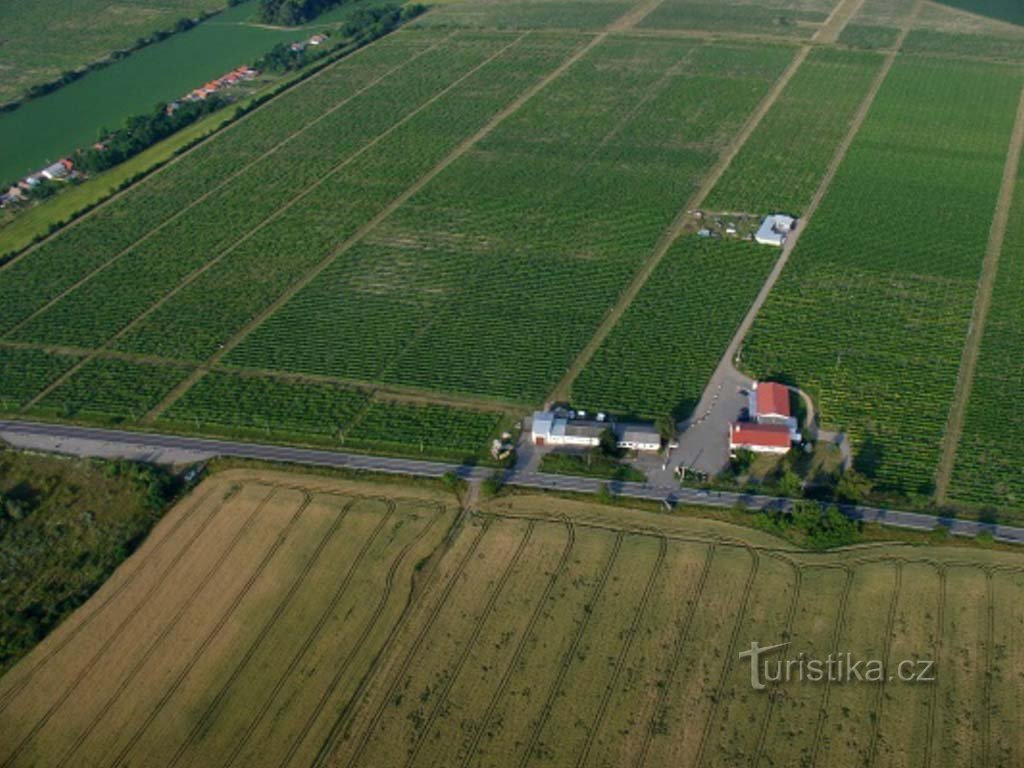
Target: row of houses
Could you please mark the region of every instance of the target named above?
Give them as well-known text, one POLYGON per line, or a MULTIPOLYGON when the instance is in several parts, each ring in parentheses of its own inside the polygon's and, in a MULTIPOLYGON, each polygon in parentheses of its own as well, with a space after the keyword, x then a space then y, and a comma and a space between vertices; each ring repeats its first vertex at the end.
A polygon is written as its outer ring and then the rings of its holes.
POLYGON ((72 173, 74 169, 74 163, 68 157, 63 159, 25 177, 0 195, 0 208, 4 207, 9 204, 23 200, 31 191, 45 181, 55 181, 67 179, 72 173))
POLYGON ((732 454, 739 450, 747 450, 758 453, 786 454, 791 448, 793 443, 799 443, 802 438, 798 430, 798 422, 791 412, 789 387, 773 382, 755 382, 748 393, 748 419, 731 423, 729 427, 729 447, 732 454))
POLYGON ((166 110, 169 115, 179 108, 182 101, 203 101, 213 94, 244 81, 251 80, 258 76, 259 72, 251 67, 243 65, 218 78, 210 81, 201 87, 193 90, 180 99, 168 103, 166 110))
POLYGON ((534 445, 544 447, 594 448, 600 445, 601 436, 609 429, 615 435, 617 447, 624 449, 648 452, 661 450, 661 434, 650 424, 609 421, 602 413, 595 419, 588 419, 583 412, 550 411, 533 413, 531 438, 534 445))

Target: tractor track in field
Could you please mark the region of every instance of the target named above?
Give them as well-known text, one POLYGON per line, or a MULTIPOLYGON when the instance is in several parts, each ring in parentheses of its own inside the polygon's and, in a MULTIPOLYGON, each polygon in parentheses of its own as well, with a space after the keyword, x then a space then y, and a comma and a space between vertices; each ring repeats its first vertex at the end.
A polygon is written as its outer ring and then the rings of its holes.
POLYGON ((576 768, 584 768, 598 733, 603 725, 611 698, 614 693, 632 647, 657 579, 661 572, 667 553, 667 539, 659 536, 659 551, 627 632, 625 640, 622 644, 610 678, 606 685, 600 704, 590 728, 583 748, 576 762, 576 768))
POLYGON ((1006 233, 1015 196, 1024 192, 1016 192, 1022 151, 1024 147, 1024 88, 1022 90, 1014 126, 1007 152, 1003 176, 976 291, 970 322, 964 344, 954 394, 942 440, 940 459, 936 472, 934 498, 938 504, 945 504, 962 435, 988 316, 991 305, 1006 233))
POLYGON ((992 570, 986 569, 986 665, 986 671, 984 681, 984 706, 982 712, 982 766, 990 766, 991 752, 992 731, 991 727, 994 671, 995 639, 995 599, 992 570))
POLYGON ((218 363, 296 294, 320 275, 341 256, 362 240, 403 205, 521 108, 599 45, 615 30, 627 29, 660 4, 662 0, 652 0, 635 8, 567 56, 559 65, 539 79, 495 114, 474 134, 461 142, 430 170, 421 176, 344 241, 330 251, 326 257, 292 284, 271 303, 258 313, 201 365, 197 371, 169 393, 166 398, 147 414, 144 421, 151 422, 167 409, 206 374, 210 367, 218 363))
MULTIPOLYGON (((782 640, 788 643, 782 650, 781 657, 784 663, 788 659, 793 633, 793 628, 803 585, 804 567, 787 560, 782 560, 790 566, 794 574, 793 596, 789 608, 782 640)), ((770 691, 756 744, 753 759, 751 763, 752 768, 758 768, 763 758, 769 730, 776 704, 781 696, 779 688, 774 688, 770 691)))
MULTIPOLYGON (((113 265, 152 237, 202 203, 259 163, 277 152, 296 138, 360 96, 417 59, 451 39, 453 34, 433 45, 428 46, 349 95, 316 118, 288 135, 269 149, 244 164, 238 169, 217 182, 212 187, 135 240, 50 300, 1 334, 6 339, 74 291, 113 265)), ((27 251, 18 257, 3 265, 0 270, 27 255, 27 251)), ((211 134, 210 139, 229 129, 230 125, 211 134)), ((193 150, 189 150, 173 160, 168 165, 182 159, 193 150)), ((334 66, 330 65, 308 79, 313 79, 334 66)), ((87 214, 68 225, 70 227, 88 216, 87 214)), ((335 63, 347 60, 350 56, 344 56, 335 63)), ((245 119, 244 117, 230 124, 234 125, 245 119)), ((136 185, 131 185, 124 192, 131 190, 136 185)), ((267 104, 273 103, 274 99, 270 99, 267 104)), ((195 149, 206 142, 200 142, 195 149)), ((67 228, 62 228, 57 232, 62 232, 67 228)))
MULTIPOLYGON (((286 609, 320 558, 325 547, 343 522, 352 506, 360 500, 356 497, 351 499, 340 512, 332 525, 296 577, 289 586, 284 596, 264 623, 256 637, 225 683, 203 713, 184 744, 174 756, 168 765, 174 765, 194 737, 209 721, 209 716, 223 699, 224 694, 286 609)), ((215 631, 209 634, 198 650, 164 693, 157 705, 135 732, 111 764, 113 768, 123 764, 129 753, 133 749, 197 663, 200 657, 223 625, 223 620, 215 631)))
MULTIPOLYGON (((897 562, 895 566, 893 591, 886 624, 882 657, 889 663, 894 641, 895 624, 902 585, 903 565, 897 562)), ((885 700, 886 680, 884 679, 879 683, 875 697, 874 714, 874 725, 871 732, 867 763, 868 768, 874 766, 876 762, 881 729, 883 721, 882 716, 885 700)))
MULTIPOLYGON (((336 670, 330 682, 323 692, 316 706, 307 719, 279 766, 283 768, 291 763, 325 708, 331 696, 335 693, 343 677, 356 657, 362 650, 369 636, 376 626, 387 605, 393 592, 395 579, 399 569, 410 551, 421 542, 441 516, 441 514, 430 516, 427 523, 416 535, 413 540, 407 543, 390 564, 385 581, 384 588, 372 613, 359 636, 336 670)), ((385 646, 389 643, 386 639, 385 646)))
POLYGON ((751 550, 752 562, 730 637, 728 649, 725 656, 722 671, 705 724, 698 747, 696 759, 694 764, 699 768, 704 765, 704 760, 717 716, 719 703, 722 699, 736 655, 737 644, 749 603, 750 598, 760 565, 760 556, 757 551, 751 550))
MULTIPOLYGON (((108 638, 81 668, 65 689, 55 700, 0 766, 0 768, 9 768, 27 745, 40 731, 78 688, 85 678, 89 676, 117 638, 121 636, 124 630, 137 614, 133 612, 126 616, 108 638)), ((167 578, 191 547, 194 542, 199 539, 207 526, 217 516, 218 506, 210 514, 168 566, 163 569, 159 578, 138 604, 143 604, 164 585, 167 578)), ((234 536, 225 551, 226 552, 238 542, 251 523, 256 513, 263 509, 273 495, 273 490, 256 505, 248 519, 234 536)))
POLYGON ((395 513, 396 506, 393 501, 388 501, 386 514, 382 515, 378 523, 362 545, 356 556, 350 563, 341 581, 335 590, 328 604, 322 612, 313 628, 293 655, 288 664, 250 722, 242 736, 235 744, 233 750, 222 763, 222 768, 227 768, 234 763, 261 723, 275 700, 314 643, 320 638, 321 633, 347 592, 353 578, 360 568, 367 554, 375 542, 379 534, 395 513))
MULTIPOLYGON (((255 522, 262 507, 257 506, 247 520, 223 555, 207 572, 172 618, 133 666, 127 675, 68 748, 58 762, 55 768, 63 768, 92 733, 110 710, 118 703, 123 693, 129 689, 137 674, 145 668, 156 651, 177 627, 180 621, 227 561, 236 546, 245 536, 255 522)), ((228 621, 291 533, 294 526, 302 516, 312 501, 312 496, 307 493, 289 521, 263 555, 256 567, 235 595, 199 648, 199 654, 228 621)))
MULTIPOLYGON (((836 617, 836 621, 831 640, 831 653, 839 653, 840 636, 845 626, 846 616, 855 570, 851 568, 845 568, 847 576, 836 617)), ((818 765, 818 756, 824 732, 831 690, 831 680, 826 676, 821 704, 818 709, 818 716, 811 748, 811 754, 810 765, 818 765)))
MULTIPOLYGON (((382 719, 385 710, 408 671, 416 655, 443 609, 470 561, 489 530, 492 523, 491 519, 485 519, 475 538, 461 558, 445 584, 441 594, 420 628, 397 670, 369 721, 363 729, 355 749, 345 764, 350 767, 356 765, 365 750, 370 738, 382 719)), ((322 765, 331 746, 335 733, 333 728, 332 732, 313 765, 322 765)), ((342 719, 346 718, 343 711, 342 719)), ((340 727, 340 721, 335 726, 340 727)))
POLYGON ((676 637, 664 684, 659 690, 658 699, 651 714, 651 718, 646 731, 640 752, 634 765, 638 768, 643 768, 646 764, 653 738, 658 729, 658 724, 667 715, 669 693, 674 683, 684 651, 689 643, 694 618, 698 606, 702 598, 717 546, 717 542, 711 542, 707 546, 704 563, 700 575, 691 592, 689 603, 691 607, 687 612, 676 637))
MULTIPOLYGON (((563 657, 554 681, 533 729, 526 747, 518 764, 520 768, 526 768, 536 749, 562 686, 593 614, 593 610, 586 610, 563 657)), ((600 600, 606 586, 611 571, 618 558, 622 543, 626 534, 620 531, 614 541, 612 549, 602 570, 599 580, 586 604, 592 608, 600 600)))
MULTIPOLYGON (((172 288, 99 345, 97 349, 103 349, 125 337, 160 309, 255 236, 274 223, 352 163, 377 146, 394 132, 440 100, 524 39, 528 33, 524 33, 477 64, 378 134, 345 156, 346 157, 292 197, 285 203, 218 252, 216 256, 208 260, 184 277, 172 288)), ((25 408, 32 407, 75 374, 94 357, 88 356, 75 364, 26 404, 25 408)), ((229 349, 227 344, 221 350, 225 355, 229 349)), ((193 373, 185 381, 189 382, 197 375, 193 373)), ((223 354, 215 354, 213 358, 221 359, 223 354)), ((153 420, 145 416, 143 422, 153 420)), ((176 392, 183 384, 171 391, 176 392)))
MULTIPOLYGON (((936 624, 936 642, 934 654, 934 664, 937 669, 942 662, 943 637, 947 595, 947 570, 946 566, 939 566, 938 570, 939 578, 939 587, 938 606, 936 624)), ((926 746, 923 764, 924 768, 931 768, 933 761, 935 745, 935 740, 938 730, 938 713, 939 709, 938 684, 931 685, 931 692, 928 716, 926 746)))
POLYGON ((538 622, 558 580, 563 574, 568 563, 569 558, 575 547, 575 528, 572 522, 566 518, 565 523, 567 530, 566 542, 557 565, 547 582, 543 591, 517 644, 512 657, 497 687, 491 697, 461 764, 461 768, 468 768, 476 755, 480 741, 489 725, 499 702, 503 697, 512 678, 526 651, 528 639, 532 636, 538 622))
POLYGON ((450 692, 461 672, 479 638, 484 626, 489 618, 511 575, 517 568, 523 554, 532 539, 537 524, 530 522, 524 535, 497 582, 482 610, 464 647, 446 680, 435 703, 421 729, 420 733, 405 763, 405 768, 414 768, 421 750, 426 741, 429 732, 448 699, 450 692))
MULTIPOLYGON (((73 627, 43 655, 28 668, 25 674, 0 696, 0 714, 2 714, 19 693, 30 683, 35 673, 75 639, 83 630, 127 589, 132 585, 146 566, 146 562, 140 562, 137 567, 127 574, 115 590, 106 597, 77 624, 73 627)), ((187 520, 216 492, 221 489, 215 485, 199 496, 184 514, 180 515, 171 528, 160 540, 156 542, 152 551, 147 553, 147 558, 155 558, 167 543, 187 520)), ((218 512, 225 500, 223 499, 215 506, 213 516, 218 512)))

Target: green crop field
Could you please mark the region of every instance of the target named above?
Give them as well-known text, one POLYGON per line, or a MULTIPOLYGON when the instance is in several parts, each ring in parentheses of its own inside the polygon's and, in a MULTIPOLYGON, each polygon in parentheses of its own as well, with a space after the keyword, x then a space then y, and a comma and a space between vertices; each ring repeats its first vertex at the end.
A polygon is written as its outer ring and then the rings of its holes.
POLYGON ((1015 553, 887 545, 807 553, 759 532, 722 523, 527 495, 496 499, 463 516, 436 490, 237 470, 211 477, 159 523, 145 544, 100 591, 0 680, 0 758, 10 767, 70 764, 414 767, 665 766, 816 765, 843 768, 866 765, 1015 766, 1024 762, 1024 740, 1017 725, 1022 701, 1024 572, 1015 553), (851 654, 864 677, 868 665, 884 665, 882 678, 768 681, 765 691, 752 689, 750 662, 738 655, 753 643, 790 645, 763 657, 762 679, 781 663, 851 654), (923 671, 928 681, 904 680, 923 671))
POLYGON ((884 491, 929 496, 966 336, 1024 76, 1021 70, 988 65, 905 58, 896 62, 824 201, 753 328, 743 350, 743 365, 754 374, 786 377, 812 393, 825 421, 847 430, 855 445, 855 464, 884 491))
POLYGON ((1024 482, 1015 453, 1007 448, 1007 440, 1024 428, 1024 417, 1012 404, 1024 395, 1024 336, 1021 332, 1021 311, 1024 306, 1024 168, 1017 185, 985 330, 953 476, 951 496, 962 501, 988 506, 1024 508, 1024 482))
POLYGON ((707 210, 764 214, 781 211, 799 217, 809 203, 882 63, 880 56, 821 48, 811 53, 798 72, 704 203, 707 210))
POLYGON ((573 400, 592 409, 654 419, 668 414, 681 421, 695 406, 736 329, 749 308, 778 255, 775 250, 743 242, 706 240, 691 236, 678 241, 653 274, 638 297, 573 385, 573 400))
POLYGON ((716 2, 709 0, 666 0, 642 21, 641 26, 651 28, 702 30, 731 33, 764 34, 803 38, 811 37, 837 4, 836 0, 720 0, 716 2))
MULTIPOLYGON (((1011 43, 1021 34, 998 4, 980 11, 909 0, 629 0, 443 2, 409 26, 325 67, 0 267, 0 351, 10 374, 0 378, 0 409, 4 414, 449 459, 484 458, 490 438, 553 397, 621 416, 687 418, 780 256, 789 260, 739 351, 744 373, 796 383, 810 395, 823 427, 849 436, 857 469, 871 478, 875 501, 924 506, 944 489, 956 440, 944 440, 958 378, 1024 76, 1011 43), (699 209, 716 228, 723 213, 802 215, 793 254, 728 239, 695 237, 699 209)), ((1015 487, 976 403, 970 407, 952 493, 963 506, 1017 504, 1015 487), (985 471, 970 481, 971 461, 985 471)), ((979 370, 979 391, 986 393, 1009 371, 987 353, 979 370)), ((251 29, 254 7, 242 5, 208 24, 251 29)))
POLYGON ((352 377, 531 403, 544 398, 577 354, 735 129, 792 56, 791 49, 695 44, 614 37, 597 48, 385 220, 365 241, 334 263, 228 357, 234 364, 352 377))
POLYGON ((196 17, 201 10, 213 10, 227 3, 196 0, 137 0, 114 2, 107 0, 33 0, 29 2, 4 2, 0 7, 0 103, 16 98, 31 86, 54 79, 62 73, 103 58, 113 51, 131 46, 139 37, 147 37, 158 30, 170 29, 181 17, 196 17))

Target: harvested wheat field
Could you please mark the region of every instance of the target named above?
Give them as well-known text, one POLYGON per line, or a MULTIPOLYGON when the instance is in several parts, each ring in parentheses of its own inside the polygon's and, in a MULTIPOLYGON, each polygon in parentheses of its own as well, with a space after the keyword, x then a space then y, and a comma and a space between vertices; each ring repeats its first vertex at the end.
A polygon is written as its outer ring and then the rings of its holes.
POLYGON ((463 514, 451 496, 416 486, 366 483, 235 469, 211 477, 162 521, 143 546, 90 601, 0 681, 0 766, 341 766, 345 768, 584 766, 1021 766, 1024 754, 1019 715, 1024 705, 1024 564, 1016 553, 886 544, 822 553, 805 553, 762 533, 721 523, 532 495, 501 496, 463 514), (773 671, 833 653, 883 665, 883 677, 772 678, 773 671), (752 644, 789 644, 765 654, 756 670, 764 690, 754 690, 752 662, 738 655, 752 644))

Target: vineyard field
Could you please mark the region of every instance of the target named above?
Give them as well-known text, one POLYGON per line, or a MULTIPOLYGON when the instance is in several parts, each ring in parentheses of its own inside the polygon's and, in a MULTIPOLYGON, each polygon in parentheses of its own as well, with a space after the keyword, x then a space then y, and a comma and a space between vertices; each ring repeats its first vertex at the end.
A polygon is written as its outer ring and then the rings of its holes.
POLYGON ((494 499, 460 516, 451 496, 423 487, 235 470, 214 475, 173 510, 104 588, 0 680, 1 759, 11 766, 110 763, 159 768, 179 765, 464 767, 745 765, 757 754, 769 765, 859 766, 877 752, 894 764, 962 765, 968 755, 992 754, 986 765, 1018 765, 1024 758, 1024 743, 1017 728, 1024 574, 1012 553, 887 546, 808 554, 757 531, 723 523, 530 495, 494 499), (787 640, 793 645, 777 658, 824 658, 838 645, 857 659, 881 659, 890 673, 902 659, 934 660, 935 682, 768 683, 768 691, 752 690, 750 665, 739 652, 787 640))
POLYGON ((855 466, 874 480, 877 490, 904 496, 929 496, 956 381, 1024 77, 1020 70, 979 63, 957 63, 908 57, 897 60, 814 219, 814 226, 805 232, 745 343, 742 361, 751 374, 789 379, 812 394, 824 422, 847 431, 854 445, 855 466))
POLYGON ((578 41, 573 36, 532 40, 488 33, 490 59, 481 54, 478 68, 465 74, 464 79, 447 76, 450 89, 438 92, 437 98, 377 135, 372 143, 346 161, 344 167, 321 178, 307 178, 308 189, 282 215, 274 217, 172 297, 114 344, 123 351, 188 359, 207 358, 307 272, 335 254, 335 250, 459 144, 483 126, 495 113, 564 59, 578 41))
POLYGON ((452 2, 441 5, 434 11, 415 23, 419 27, 469 27, 523 30, 556 28, 561 29, 600 30, 630 10, 632 4, 627 0, 483 0, 479 2, 452 2))
POLYGON ((766 34, 798 38, 809 38, 828 17, 837 0, 763 0, 759 2, 748 2, 744 0, 721 0, 717 3, 706 0, 664 0, 639 25, 648 28, 698 30, 735 33, 766 34))
POLYGON ((666 255, 626 313, 572 386, 573 401, 590 409, 653 419, 669 415, 677 422, 687 417, 701 396, 723 353, 778 256, 777 250, 739 241, 702 239, 694 235, 680 239, 666 255))
POLYGON ((368 403, 368 393, 356 389, 311 381, 287 381, 261 376, 212 371, 197 382, 162 416, 160 423, 184 427, 195 431, 265 438, 269 436, 307 438, 330 438, 333 442, 346 432, 352 420, 368 403))
POLYGON ((229 355, 227 362, 247 367, 299 371, 493 397, 525 405, 542 400, 560 378, 740 125, 795 53, 784 47, 696 44, 613 36, 597 47, 379 225, 364 242, 329 267, 229 355))
POLYGON ((78 358, 69 356, 52 354, 41 350, 0 347, 0 409, 12 411, 19 409, 74 365, 78 358))
POLYGON ((873 54, 821 48, 811 52, 785 90, 705 201, 704 206, 707 210, 764 214, 782 211, 795 216, 801 215, 810 201, 882 64, 882 57, 873 54))
MULTIPOLYGON (((266 248, 267 231, 280 239, 283 218, 290 221, 285 204, 329 184, 339 168, 361 156, 378 136, 480 65, 499 48, 515 40, 511 37, 486 35, 475 39, 469 35, 394 63, 378 84, 348 97, 343 107, 331 112, 276 151, 246 167, 245 172, 217 187, 187 211, 63 298, 12 334, 16 339, 94 348, 106 342, 111 336, 182 284, 191 275, 225 258, 244 261, 246 248, 266 248)), ((302 203, 298 203, 292 216, 302 216, 302 203)))
MULTIPOLYGON (((395 35, 344 60, 281 96, 215 136, 157 174, 153 174, 99 210, 0 270, 0 333, 8 331, 93 272, 158 232, 159 228, 190 210, 189 206, 201 200, 244 171, 288 139, 353 96, 359 90, 439 40, 425 36, 395 35)), ((218 221, 224 218, 224 210, 215 214, 218 221)))
POLYGON ((951 482, 950 494, 954 499, 978 505, 989 505, 1024 510, 1024 483, 1015 453, 1007 450, 1007 438, 1024 430, 1024 416, 1011 405, 1024 395, 1024 340, 1020 327, 1024 298, 1024 171, 1018 175, 1013 207, 1011 211, 972 389, 951 482))
POLYGON ((481 410, 463 410, 437 404, 396 402, 377 398, 372 390, 298 378, 286 379, 251 373, 236 373, 215 370, 205 375, 157 420, 158 427, 215 435, 329 446, 349 450, 418 455, 426 458, 450 460, 477 459, 485 455, 490 439, 496 436, 500 425, 508 421, 502 412, 481 410))
POLYGON ((117 359, 95 358, 87 362, 67 379, 44 397, 33 409, 38 414, 109 423, 132 422, 138 421, 166 395, 177 384, 186 378, 189 369, 176 366, 146 364, 117 359))
POLYGON ((899 37, 899 30, 891 27, 855 24, 848 24, 843 30, 839 37, 839 43, 853 47, 873 50, 890 49, 894 47, 899 37))

